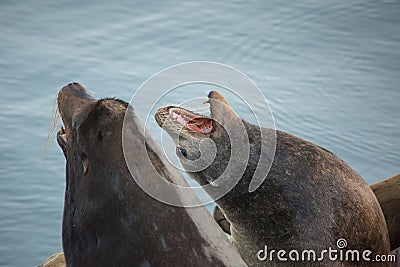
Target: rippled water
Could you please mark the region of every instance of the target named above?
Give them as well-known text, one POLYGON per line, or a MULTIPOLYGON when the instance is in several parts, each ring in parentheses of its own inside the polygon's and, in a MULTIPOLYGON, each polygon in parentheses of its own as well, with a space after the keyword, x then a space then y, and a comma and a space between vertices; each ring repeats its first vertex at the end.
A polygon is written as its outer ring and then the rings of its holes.
MULTIPOLYGON (((92 90, 97 97, 116 96, 128 101, 141 83, 157 71, 174 64, 195 60, 217 61, 239 69, 255 81, 269 100, 277 128, 295 134, 327 148, 345 160, 371 184, 399 172, 400 147, 399 143, 400 27, 400 1, 294 1, 283 4, 278 1, 262 1, 250 5, 243 2, 218 3, 214 1, 184 2, 178 1, 141 3, 132 1, 116 2, 49 1, 0 1, 0 8, 0 126, 0 266, 34 266, 51 254, 61 250, 61 220, 63 203, 65 162, 60 150, 55 144, 49 147, 44 159, 43 150, 51 119, 53 100, 60 87, 70 81, 79 81, 92 90)), ((150 130, 157 134, 160 130, 153 124, 149 124, 150 130)), ((195 95, 188 91, 178 102, 195 95)), ((154 101, 151 95, 147 101, 154 101)))

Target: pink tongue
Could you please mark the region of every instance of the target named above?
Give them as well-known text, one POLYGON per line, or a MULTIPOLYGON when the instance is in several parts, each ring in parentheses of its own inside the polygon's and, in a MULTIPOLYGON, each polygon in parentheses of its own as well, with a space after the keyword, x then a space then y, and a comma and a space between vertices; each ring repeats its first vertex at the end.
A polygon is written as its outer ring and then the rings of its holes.
POLYGON ((184 125, 186 125, 187 122, 186 121, 182 116, 176 113, 173 113, 173 118, 175 119, 180 123, 184 125))
POLYGON ((180 123, 184 125, 186 125, 187 121, 184 116, 183 117, 180 113, 184 111, 182 110, 173 108, 173 109, 170 110, 170 114, 171 114, 173 119, 175 119, 180 123))
POLYGON ((180 123, 186 127, 197 132, 204 133, 202 134, 207 134, 211 132, 212 128, 212 124, 210 119, 206 118, 199 117, 197 118, 193 118, 187 117, 184 115, 179 114, 178 112, 184 112, 183 110, 179 110, 175 111, 175 109, 170 109, 170 115, 171 113, 173 119, 175 119, 180 123))

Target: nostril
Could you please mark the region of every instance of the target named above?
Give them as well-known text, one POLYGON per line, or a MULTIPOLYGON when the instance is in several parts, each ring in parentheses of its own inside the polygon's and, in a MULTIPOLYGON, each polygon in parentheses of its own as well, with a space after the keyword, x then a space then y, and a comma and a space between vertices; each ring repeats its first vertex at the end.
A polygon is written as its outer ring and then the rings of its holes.
POLYGON ((76 82, 71 82, 66 85, 60 90, 59 97, 61 96, 61 98, 63 94, 68 95, 70 95, 79 98, 93 100, 93 98, 90 93, 85 87, 80 84, 76 82))
POLYGON ((66 86, 65 85, 62 89, 69 92, 71 92, 81 89, 78 86, 78 84, 74 82, 72 82, 68 83, 66 86))
POLYGON ((72 82, 68 83, 65 87, 67 87, 73 89, 80 89, 84 86, 81 86, 81 84, 77 82, 72 82))
POLYGON ((68 88, 73 89, 77 90, 81 89, 82 86, 77 82, 72 82, 68 83, 66 87, 70 87, 68 88))

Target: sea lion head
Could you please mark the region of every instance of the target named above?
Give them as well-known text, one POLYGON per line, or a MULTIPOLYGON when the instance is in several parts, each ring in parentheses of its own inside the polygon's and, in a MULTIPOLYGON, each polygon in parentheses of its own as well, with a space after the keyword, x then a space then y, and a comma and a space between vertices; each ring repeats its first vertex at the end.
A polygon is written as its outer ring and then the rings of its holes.
POLYGON ((246 161, 249 152, 248 147, 249 140, 247 134, 247 128, 249 124, 240 118, 233 110, 225 98, 218 91, 210 91, 207 100, 203 103, 209 103, 210 107, 210 116, 199 114, 184 108, 173 106, 168 106, 162 107, 155 113, 155 118, 159 126, 165 130, 173 139, 176 146, 176 153, 185 169, 199 184, 204 185, 209 184, 216 185, 215 181, 224 171, 227 167, 231 158, 235 156, 246 161))
MULTIPOLYGON (((97 177, 95 172, 101 172, 97 167, 102 165, 96 162, 96 168, 91 168, 92 162, 97 161, 101 159, 108 160, 106 156, 110 154, 110 149, 122 149, 120 144, 113 147, 102 145, 118 142, 121 138, 121 131, 115 131, 115 127, 120 127, 122 130, 122 125, 125 112, 129 103, 113 98, 107 98, 98 100, 94 99, 89 91, 84 87, 78 83, 70 83, 60 90, 57 98, 59 111, 64 125, 57 134, 57 141, 61 148, 68 162, 75 163, 68 166, 74 168, 75 174, 80 176, 81 178, 90 176, 97 177), (81 162, 81 164, 76 164, 76 162, 81 162)), ((115 153, 115 155, 122 155, 122 153, 115 153)))

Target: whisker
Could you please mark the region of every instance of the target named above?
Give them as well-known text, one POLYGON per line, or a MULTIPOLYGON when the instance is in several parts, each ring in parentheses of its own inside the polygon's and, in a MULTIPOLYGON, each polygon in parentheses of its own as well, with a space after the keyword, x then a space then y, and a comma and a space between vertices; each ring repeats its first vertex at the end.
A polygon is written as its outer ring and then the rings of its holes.
POLYGON ((46 156, 46 153, 50 144, 54 143, 54 138, 56 135, 59 122, 61 118, 61 117, 58 110, 57 96, 54 101, 53 106, 52 118, 45 144, 44 143, 43 154, 43 158, 47 157, 46 156))
POLYGON ((189 110, 194 111, 209 111, 209 108, 207 107, 199 107, 197 108, 192 108, 189 110))

